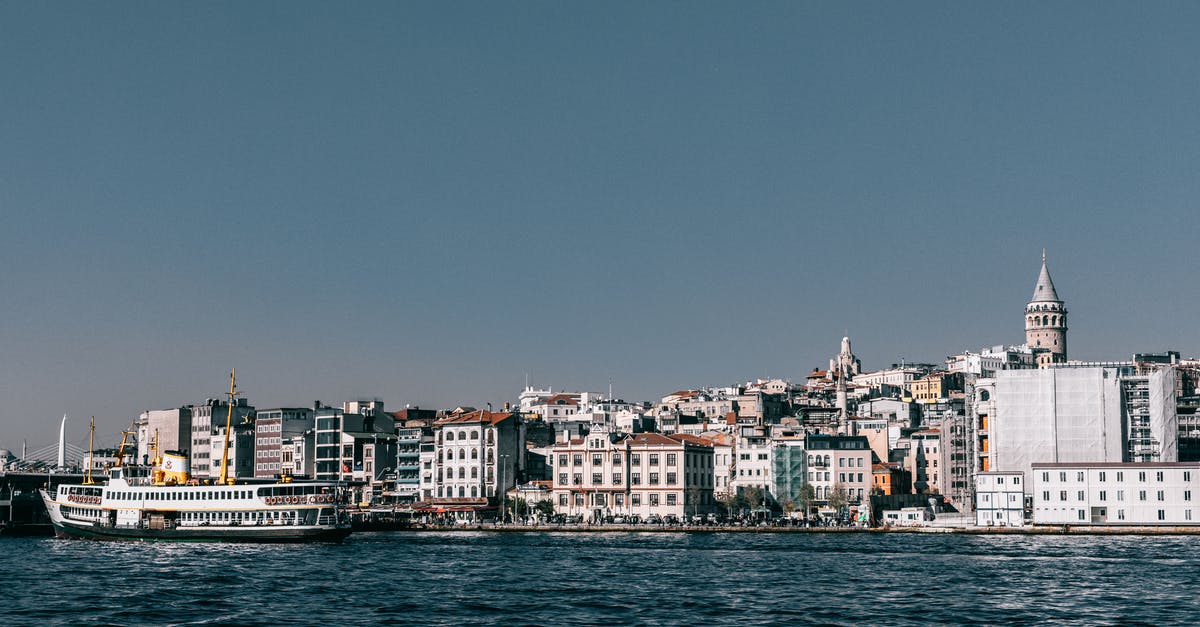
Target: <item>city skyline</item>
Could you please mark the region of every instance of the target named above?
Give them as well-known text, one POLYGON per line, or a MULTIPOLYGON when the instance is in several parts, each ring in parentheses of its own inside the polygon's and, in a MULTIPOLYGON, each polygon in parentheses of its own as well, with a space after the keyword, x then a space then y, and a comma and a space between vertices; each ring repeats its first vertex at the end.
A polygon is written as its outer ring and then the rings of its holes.
POLYGON ((115 433, 140 412, 222 397, 228 371, 236 366, 251 403, 261 408, 369 398, 433 408, 512 401, 527 379, 557 389, 606 391, 629 400, 653 400, 676 389, 773 376, 798 380, 833 356, 847 333, 867 370, 905 360, 940 363, 948 354, 1023 341, 1022 315, 1045 247, 1057 290, 1071 310, 1071 359, 1110 360, 1149 350, 1200 354, 1200 333, 1182 322, 1199 305, 1184 258, 1194 238, 1197 86, 1196 6, 1027 5, 1019 14, 981 6, 696 5, 685 14, 668 5, 461 7, 206 4, 197 6, 140 5, 126 14, 93 5, 12 5, 0 10, 0 52, 13 61, 0 71, 12 94, 0 102, 0 210, 9 219, 0 241, 6 276, 0 307, 5 324, 0 449, 52 442, 62 414, 72 416, 71 442, 95 414, 99 433, 115 433))

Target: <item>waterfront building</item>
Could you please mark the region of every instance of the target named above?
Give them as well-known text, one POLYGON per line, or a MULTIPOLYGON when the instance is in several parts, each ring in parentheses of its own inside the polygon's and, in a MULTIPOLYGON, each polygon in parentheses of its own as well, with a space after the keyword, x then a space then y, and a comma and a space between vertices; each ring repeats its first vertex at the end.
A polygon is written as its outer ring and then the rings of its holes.
POLYGON ((218 399, 209 399, 203 404, 190 407, 191 419, 190 425, 191 435, 190 459, 192 476, 199 478, 219 478, 220 474, 219 466, 222 455, 223 440, 217 440, 219 446, 213 447, 213 437, 217 432, 217 427, 224 427, 228 418, 230 424, 236 425, 252 420, 255 414, 255 408, 249 404, 246 398, 237 398, 231 411, 228 402, 218 399))
POLYGON ((1020 527, 1025 525, 1025 492, 1023 483, 1024 475, 1018 471, 1011 472, 982 472, 975 475, 975 503, 976 525, 982 526, 1020 527))
POLYGON ((1173 526, 1189 526, 1198 524, 1196 500, 1200 497, 1200 462, 1155 463, 1033 463, 1032 468, 1032 481, 1033 524, 1038 525, 1173 526))
POLYGON ((441 507, 465 520, 477 520, 486 511, 496 511, 503 492, 517 484, 524 467, 524 443, 518 414, 510 412, 493 412, 485 410, 454 412, 433 423, 433 439, 435 443, 432 497, 424 501, 425 509, 441 507))
MULTIPOLYGON (((142 464, 152 463, 157 448, 159 454, 169 450, 190 452, 194 447, 199 446, 199 437, 193 438, 191 405, 165 410, 153 410, 142 412, 136 421, 137 459, 142 464)), ((204 445, 208 444, 208 434, 204 433, 204 445)), ((207 455, 205 461, 207 466, 207 455)))
POLYGON ((895 462, 880 462, 872 465, 872 494, 888 496, 904 494, 910 494, 912 490, 912 484, 911 473, 905 469, 901 463, 895 462))
POLYGON ((652 433, 626 434, 598 428, 584 438, 559 441, 554 447, 551 457, 554 476, 554 500, 556 512, 597 521, 613 516, 665 517, 670 516, 681 519, 686 516, 709 513, 713 508, 713 448, 703 439, 686 435, 670 436, 652 433))
POLYGON ((1033 463, 1062 462, 1173 462, 1178 460, 1178 428, 1175 397, 1176 375, 1171 365, 1139 370, 1131 362, 1111 362, 1102 364, 1055 364, 1044 369, 999 371, 994 386, 981 386, 981 390, 994 389, 995 414, 986 420, 987 469, 1031 473, 1033 463))
POLYGON ((778 497, 775 491, 774 465, 772 461, 772 452, 773 444, 771 431, 768 427, 743 425, 737 427, 732 451, 731 486, 734 493, 745 495, 750 488, 761 491, 765 505, 778 501, 778 497))
MULTIPOLYGON (((395 495, 397 502, 410 504, 420 500, 422 463, 421 456, 421 449, 422 441, 426 439, 425 430, 420 427, 407 427, 397 424, 395 431, 396 440, 395 485, 395 495)), ((428 439, 432 442, 432 435, 428 439)))
MULTIPOLYGON (((283 474, 283 443, 314 428, 313 408, 274 408, 256 411, 255 427, 254 476, 258 478, 271 478, 283 474)), ((294 456, 295 449, 291 451, 294 456)))
POLYGON ((806 461, 809 482, 813 487, 817 503, 827 504, 832 493, 839 489, 843 490, 850 504, 856 506, 865 503, 870 494, 872 482, 873 464, 872 451, 866 438, 859 436, 842 436, 809 434, 805 439, 806 461))
MULTIPOLYGON (((228 457, 229 471, 226 475, 227 478, 245 479, 254 477, 255 445, 256 440, 255 431, 255 425, 253 421, 232 424, 229 440, 228 457)), ((221 465, 225 455, 225 425, 221 424, 215 428, 215 432, 210 437, 209 450, 214 451, 209 470, 208 479, 219 479, 221 474, 221 465)))
POLYGON ((807 461, 804 438, 799 436, 773 438, 771 447, 772 473, 771 491, 777 501, 785 510, 799 508, 803 486, 807 483, 807 461))
POLYGON ((714 499, 721 500, 736 492, 733 482, 735 470, 735 445, 736 439, 732 434, 721 431, 705 431, 698 436, 713 448, 713 486, 714 499))
POLYGON ((280 474, 296 477, 312 478, 315 474, 315 432, 312 428, 303 433, 284 438, 280 448, 280 474))
POLYGON ((350 484, 359 503, 369 502, 379 497, 387 474, 394 470, 396 439, 393 417, 385 412, 381 400, 353 401, 344 403, 342 408, 319 406, 314 410, 316 443, 314 457, 315 476, 319 480, 341 480, 350 484))

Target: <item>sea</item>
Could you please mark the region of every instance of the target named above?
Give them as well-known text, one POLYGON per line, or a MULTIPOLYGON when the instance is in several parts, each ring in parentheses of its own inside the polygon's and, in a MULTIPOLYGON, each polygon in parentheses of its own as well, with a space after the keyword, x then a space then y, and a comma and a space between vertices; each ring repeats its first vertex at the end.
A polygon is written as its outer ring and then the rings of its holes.
POLYGON ((991 535, 840 533, 613 533, 457 531, 357 533, 341 544, 284 545, 116 543, 38 538, 0 538, 0 625, 665 625, 869 625, 996 624, 1156 625, 1200 623, 1200 536, 991 535))

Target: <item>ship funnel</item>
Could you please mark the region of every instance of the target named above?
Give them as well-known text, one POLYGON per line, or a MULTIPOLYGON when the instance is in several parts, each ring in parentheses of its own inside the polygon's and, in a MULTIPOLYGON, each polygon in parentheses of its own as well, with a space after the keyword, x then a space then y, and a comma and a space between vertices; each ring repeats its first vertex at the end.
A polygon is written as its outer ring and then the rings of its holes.
POLYGON ((189 457, 177 451, 165 451, 160 466, 155 469, 153 483, 161 485, 182 485, 188 482, 190 475, 190 461, 189 457))

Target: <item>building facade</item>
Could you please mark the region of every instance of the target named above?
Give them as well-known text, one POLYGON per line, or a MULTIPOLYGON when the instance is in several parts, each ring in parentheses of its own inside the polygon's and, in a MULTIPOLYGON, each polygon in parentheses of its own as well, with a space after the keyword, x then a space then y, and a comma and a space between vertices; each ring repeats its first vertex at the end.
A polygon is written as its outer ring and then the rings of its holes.
POLYGON ((1033 523, 1037 525, 1155 526, 1193 526, 1199 521, 1197 501, 1200 496, 1200 463, 1192 462, 1170 463, 1034 463, 1032 470, 1033 523))

